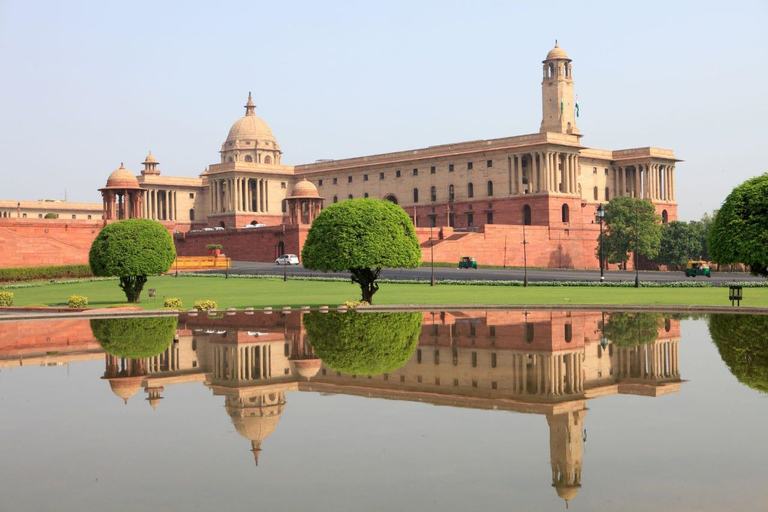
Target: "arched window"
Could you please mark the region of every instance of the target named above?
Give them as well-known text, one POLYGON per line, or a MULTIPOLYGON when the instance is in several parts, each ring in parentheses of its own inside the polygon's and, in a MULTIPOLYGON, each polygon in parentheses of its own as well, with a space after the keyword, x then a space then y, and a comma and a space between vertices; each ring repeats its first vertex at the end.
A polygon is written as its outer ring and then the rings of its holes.
POLYGON ((567 204, 563 204, 561 210, 561 215, 563 224, 564 223, 568 223, 569 221, 569 208, 567 204))
POLYGON ((433 203, 434 202, 437 200, 436 193, 436 187, 432 186, 430 190, 430 199, 433 203))
POLYGON ((287 211, 287 202, 286 200, 282 200, 282 206, 281 204, 282 212, 282 213, 286 213, 287 211))
POLYGON ((417 188, 414 188, 413 191, 413 201, 414 203, 418 203, 419 201, 419 192, 417 188))
POLYGON ((450 184, 448 189, 448 193, 449 199, 448 197, 449 202, 453 202, 455 197, 455 190, 454 185, 450 184))
POLYGON ((390 194, 388 194, 384 199, 391 202, 395 204, 399 204, 397 199, 394 195, 390 194))
POLYGON ((334 195, 333 198, 333 203, 337 203, 338 201, 338 196, 334 195))
POLYGON ((473 183, 469 182, 467 186, 467 194, 468 198, 472 198, 474 195, 474 188, 473 183))
POLYGON ((272 162, 272 158, 270 156, 266 156, 264 160, 264 163, 267 164, 271 164, 272 162))
POLYGON ((493 183, 492 181, 488 181, 487 184, 487 195, 489 196, 493 196, 493 183))
POLYGON ((526 225, 530 225, 532 224, 531 213, 531 207, 527 204, 523 206, 523 224, 526 225))
POLYGON ((564 326, 564 338, 566 343, 570 343, 572 340, 572 324, 568 323, 567 322, 564 326))
POLYGON ((534 340, 534 324, 532 323, 527 323, 525 324, 526 328, 526 343, 532 343, 534 340))
POLYGON ((253 162, 253 159, 251 155, 246 155, 245 158, 245 162, 249 163, 253 162))
POLYGON ((349 194, 348 197, 349 200, 353 199, 353 195, 351 194, 349 194))
POLYGON ((594 200, 597 201, 598 199, 598 188, 596 185, 593 190, 593 192, 594 200))
POLYGON ((224 222, 222 220, 219 224, 219 227, 225 228, 226 227, 224 222))
POLYGON ((231 157, 228 157, 228 162, 231 162, 229 163, 233 162, 233 157, 229 156, 231 157))
POLYGON ((364 198, 368 198, 369 196, 370 195, 366 192, 365 194, 364 192, 364 198))
POLYGON ((194 221, 195 219, 195 211, 194 209, 190 209, 189 212, 189 219, 190 221, 194 221))
POLYGON ((671 328, 671 319, 668 317, 666 317, 665 320, 665 327, 664 325, 665 332, 670 332, 671 328))
POLYGON ((605 201, 609 201, 610 199, 609 187, 605 187, 605 201))
POLYGON ((555 71, 554 65, 555 64, 551 63, 549 65, 549 76, 550 78, 554 76, 554 69, 555 71))
POLYGON ((662 213, 662 223, 667 224, 668 222, 668 214, 666 210, 663 210, 662 213))

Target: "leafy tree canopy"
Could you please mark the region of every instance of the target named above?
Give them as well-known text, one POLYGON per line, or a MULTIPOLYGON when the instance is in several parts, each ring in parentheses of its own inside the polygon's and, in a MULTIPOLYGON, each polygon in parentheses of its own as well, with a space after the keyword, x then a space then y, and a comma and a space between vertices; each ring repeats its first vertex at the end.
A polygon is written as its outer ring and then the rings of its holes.
POLYGON ((117 318, 91 319, 90 324, 94 336, 107 353, 124 358, 138 359, 154 356, 163 352, 172 342, 177 323, 176 317, 169 317, 133 318, 117 318))
POLYGON ((664 318, 662 314, 658 313, 623 312, 610 313, 603 328, 603 333, 606 338, 617 347, 624 348, 631 348, 641 344, 646 344, 653 343, 658 338, 659 330, 664 325, 664 318))
POLYGON ((104 227, 93 242, 89 254, 89 263, 94 276, 116 276, 120 278, 120 287, 125 292, 128 302, 137 302, 148 275, 158 275, 168 271, 176 257, 176 253, 172 237, 160 223, 147 219, 129 219, 109 224, 104 227))
POLYGON ((731 191, 717 214, 708 235, 709 251, 713 261, 722 264, 742 263, 750 266, 752 274, 768 277, 768 173, 746 181, 731 191))
POLYGON ((768 316, 758 315, 742 315, 712 314, 709 320, 709 329, 711 337, 717 347, 722 359, 729 369, 739 382, 763 393, 768 393, 768 316))
POLYGON ((337 371, 355 375, 377 375, 394 371, 407 363, 416 348, 421 330, 422 318, 421 313, 360 313, 351 311, 347 313, 330 312, 326 313, 313 312, 303 317, 304 325, 310 342, 316 355, 327 365, 337 371))
POLYGON ((696 222, 692 222, 688 223, 679 221, 673 221, 661 226, 660 250, 654 261, 657 263, 667 265, 684 265, 690 260, 698 260, 702 256, 703 250, 702 237, 700 233, 700 228, 696 222))
POLYGON ((372 296, 378 289, 376 281, 382 268, 416 268, 421 262, 421 252, 411 219, 402 208, 388 201, 373 199, 355 199, 333 204, 324 209, 313 222, 302 251, 302 261, 305 268, 326 271, 350 271, 353 281, 361 286, 362 300, 371 303, 372 296))
MULTIPOLYGON (((602 241, 605 260, 610 263, 626 263, 629 258, 629 253, 636 251, 650 260, 658 254, 661 240, 660 216, 655 213, 655 207, 648 201, 622 196, 612 198, 605 208, 605 230, 602 241)), ((597 254, 599 258, 600 239, 598 238, 597 254)))

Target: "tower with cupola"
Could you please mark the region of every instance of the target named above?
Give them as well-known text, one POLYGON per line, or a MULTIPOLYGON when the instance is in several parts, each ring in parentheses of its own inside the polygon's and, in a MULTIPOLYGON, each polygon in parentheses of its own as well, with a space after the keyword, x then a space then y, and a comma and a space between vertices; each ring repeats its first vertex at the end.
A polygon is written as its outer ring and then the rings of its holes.
POLYGON ((574 85, 572 73, 572 61, 556 41, 555 46, 547 55, 543 63, 542 98, 542 120, 540 129, 541 133, 551 132, 556 133, 570 134, 581 136, 576 124, 576 107, 574 95, 574 85))

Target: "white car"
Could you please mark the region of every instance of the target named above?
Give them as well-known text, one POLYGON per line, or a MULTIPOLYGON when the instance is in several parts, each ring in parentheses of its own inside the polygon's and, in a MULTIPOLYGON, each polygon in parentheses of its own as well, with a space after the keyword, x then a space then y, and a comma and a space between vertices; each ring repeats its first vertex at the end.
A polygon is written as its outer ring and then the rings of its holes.
POLYGON ((298 256, 294 254, 285 254, 276 259, 275 263, 279 265, 298 265, 299 261, 298 256))
POLYGON ((257 228, 266 227, 266 224, 250 224, 243 226, 243 229, 257 228))

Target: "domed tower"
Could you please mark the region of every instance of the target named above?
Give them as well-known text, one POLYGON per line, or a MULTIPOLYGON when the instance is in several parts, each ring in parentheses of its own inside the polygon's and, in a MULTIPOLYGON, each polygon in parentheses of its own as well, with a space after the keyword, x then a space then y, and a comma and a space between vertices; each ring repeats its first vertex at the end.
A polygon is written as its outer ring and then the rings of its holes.
POLYGON ((250 440, 255 463, 258 466, 262 442, 273 433, 284 409, 286 401, 284 392, 281 391, 264 395, 259 394, 242 396, 230 395, 226 397, 225 407, 238 433, 245 438, 250 440))
POLYGON ((550 431, 550 451, 552 475, 552 485, 556 490, 559 497, 565 500, 567 509, 569 501, 575 497, 581 487, 581 476, 583 456, 583 440, 582 435, 583 417, 587 410, 583 408, 579 410, 573 410, 556 414, 547 414, 547 420, 550 431))
POLYGON ((543 63, 542 100, 542 119, 540 133, 553 132, 581 136, 576 124, 574 93, 574 86, 571 60, 563 49, 559 47, 556 40, 555 46, 547 55, 543 63))
POLYGON ((120 168, 111 173, 104 188, 99 189, 103 196, 104 217, 105 221, 116 220, 120 220, 132 218, 142 218, 143 190, 139 185, 137 177, 130 171, 124 168, 122 162, 120 168))
POLYGON ((249 91, 248 101, 245 107, 246 111, 245 116, 236 121, 232 126, 226 140, 222 145, 221 154, 221 164, 227 163, 279 165, 281 161, 281 151, 267 123, 255 115, 256 106, 249 91))
POLYGON ((159 163, 154 156, 150 151, 145 160, 142 164, 144 165, 144 169, 141 171, 141 175, 160 175, 160 170, 156 168, 159 163))
POLYGON ((293 188, 290 196, 285 199, 288 216, 287 223, 293 225, 311 224, 323 208, 323 197, 320 196, 316 187, 304 177, 293 188))

